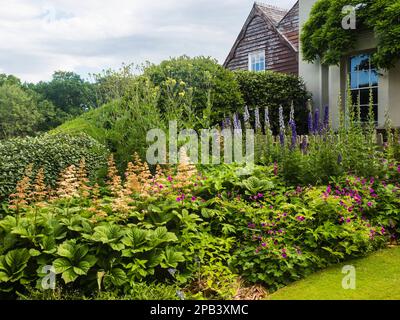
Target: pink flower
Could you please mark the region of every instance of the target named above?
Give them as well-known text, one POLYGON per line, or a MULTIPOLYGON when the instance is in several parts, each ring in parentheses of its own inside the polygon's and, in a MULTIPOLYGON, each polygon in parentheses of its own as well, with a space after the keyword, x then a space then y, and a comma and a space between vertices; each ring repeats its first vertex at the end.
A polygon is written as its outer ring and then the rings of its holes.
POLYGON ((181 202, 183 199, 180 197, 179 196, 176 200, 177 202, 181 202))
POLYGON ((172 182, 173 178, 170 176, 168 176, 167 180, 170 182, 172 182))
POLYGON ((368 207, 372 207, 373 203, 372 205, 372 202, 369 202, 367 203, 368 207))
POLYGON ((191 198, 192 202, 196 201, 198 199, 194 196, 191 198))

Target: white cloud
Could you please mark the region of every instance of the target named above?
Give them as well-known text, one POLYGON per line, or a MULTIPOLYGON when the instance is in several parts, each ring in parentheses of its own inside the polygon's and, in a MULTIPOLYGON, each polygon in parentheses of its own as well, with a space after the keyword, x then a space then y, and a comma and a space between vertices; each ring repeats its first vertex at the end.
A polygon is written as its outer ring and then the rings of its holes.
MULTIPOLYGON (((185 54, 192 55, 211 55, 222 61, 229 51, 252 6, 253 0, 155 0, 151 1, 133 0, 18 0, 11 1, 0 0, 0 70, 16 75, 27 81, 36 81, 49 79, 54 70, 70 70, 84 73, 90 71, 99 71, 105 68, 120 66, 122 62, 140 63, 148 60, 156 62, 169 57, 185 54)), ((288 8, 294 4, 295 0, 267 0, 268 3, 288 8)))

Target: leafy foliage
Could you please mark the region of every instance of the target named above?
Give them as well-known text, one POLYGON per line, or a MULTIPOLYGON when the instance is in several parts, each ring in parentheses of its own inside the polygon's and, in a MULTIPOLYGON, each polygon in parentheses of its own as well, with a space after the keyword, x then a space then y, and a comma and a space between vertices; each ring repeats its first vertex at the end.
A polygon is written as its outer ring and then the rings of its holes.
POLYGON ((0 142, 0 199, 8 196, 14 191, 17 181, 21 179, 27 166, 33 163, 34 171, 31 178, 33 179, 36 172, 42 167, 45 172, 45 179, 47 184, 54 186, 58 178, 60 171, 70 164, 75 164, 77 167, 82 158, 85 158, 91 176, 94 178, 100 169, 105 165, 108 152, 103 146, 93 139, 84 134, 74 136, 58 134, 60 135, 45 135, 33 138, 18 138, 0 142))
POLYGON ((73 120, 69 121, 52 131, 52 133, 61 133, 65 134, 78 135, 83 132, 105 145, 110 151, 114 153, 119 168, 125 168, 128 162, 133 153, 136 152, 144 159, 147 150, 146 131, 156 128, 164 128, 164 124, 161 120, 160 112, 157 108, 157 102, 159 94, 158 90, 146 78, 137 78, 129 84, 129 88, 122 99, 115 100, 97 109, 90 111, 83 115, 73 120))
POLYGON ((312 9, 309 20, 305 24, 302 31, 301 36, 303 55, 306 61, 312 62, 320 58, 323 64, 334 65, 338 64, 343 54, 354 48, 358 36, 361 30, 369 30, 374 32, 378 42, 377 50, 373 55, 374 63, 380 68, 385 69, 389 69, 397 63, 400 52, 400 26, 399 21, 400 13, 400 5, 397 1, 385 0, 367 0, 362 2, 361 8, 359 0, 319 0, 312 9), (349 5, 358 6, 357 15, 357 26, 356 30, 345 30, 341 25, 342 19, 347 13, 342 12, 343 7, 349 5))
MULTIPOLYGON (((311 98, 302 80, 294 76, 269 71, 260 73, 244 71, 235 72, 235 76, 239 84, 241 92, 247 106, 253 109, 258 108, 263 109, 269 107, 270 118, 277 120, 280 105, 284 107, 284 113, 288 118, 292 102, 295 110, 296 122, 299 126, 299 133, 307 133, 307 101, 311 98)), ((271 125, 271 128, 276 135, 279 131, 278 121, 274 121, 271 125)))
MULTIPOLYGON (((190 101, 186 101, 186 108, 191 109, 186 111, 185 116, 190 120, 192 111, 197 120, 193 122, 198 125, 204 120, 211 121, 206 127, 217 124, 227 115, 237 111, 243 107, 243 102, 239 88, 232 73, 221 66, 214 59, 203 57, 190 58, 185 56, 164 61, 159 66, 151 65, 145 69, 145 73, 156 86, 160 87, 161 93, 158 106, 164 113, 170 111, 172 101, 180 96, 187 95, 191 96, 190 101), (206 109, 211 104, 211 110, 206 109)), ((179 105, 174 109, 176 119, 179 119, 179 109, 183 105, 179 105)))

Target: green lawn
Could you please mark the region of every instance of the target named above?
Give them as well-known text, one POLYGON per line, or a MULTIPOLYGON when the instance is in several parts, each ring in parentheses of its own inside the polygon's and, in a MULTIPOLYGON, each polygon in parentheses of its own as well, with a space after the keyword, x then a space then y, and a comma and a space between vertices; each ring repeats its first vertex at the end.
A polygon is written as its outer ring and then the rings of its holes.
POLYGON ((353 299, 358 300, 396 300, 400 299, 400 247, 395 247, 377 252, 365 258, 349 261, 324 270, 286 287, 276 292, 268 298, 272 300, 349 300, 353 299), (346 290, 342 288, 342 280, 346 275, 341 273, 344 265, 353 265, 356 269, 356 290, 346 290))

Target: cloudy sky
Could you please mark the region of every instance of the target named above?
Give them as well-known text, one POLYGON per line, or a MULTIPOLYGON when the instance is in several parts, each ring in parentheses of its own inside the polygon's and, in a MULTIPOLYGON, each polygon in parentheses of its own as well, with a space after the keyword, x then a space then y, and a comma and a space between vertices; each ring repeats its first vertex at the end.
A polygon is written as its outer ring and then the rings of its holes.
MULTIPOLYGON (((158 62, 169 57, 185 54, 190 56, 203 55, 216 57, 222 64, 253 5, 254 0, 0 0, 0 73, 14 74, 26 81, 35 82, 49 79, 54 70, 63 70, 74 71, 86 77, 89 72, 98 72, 106 68, 118 68, 123 62, 140 64, 146 61, 158 62)), ((292 0, 265 0, 264 2, 289 9, 296 1, 292 0)))

